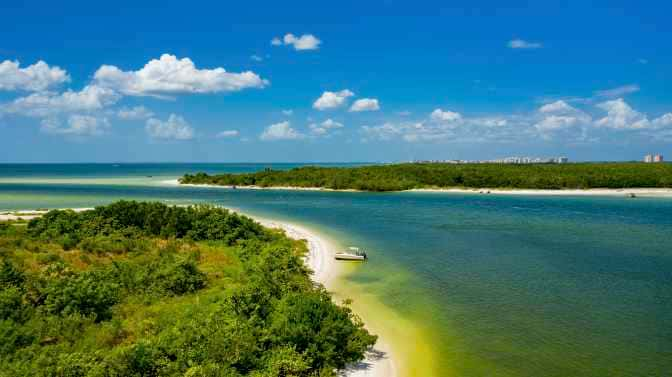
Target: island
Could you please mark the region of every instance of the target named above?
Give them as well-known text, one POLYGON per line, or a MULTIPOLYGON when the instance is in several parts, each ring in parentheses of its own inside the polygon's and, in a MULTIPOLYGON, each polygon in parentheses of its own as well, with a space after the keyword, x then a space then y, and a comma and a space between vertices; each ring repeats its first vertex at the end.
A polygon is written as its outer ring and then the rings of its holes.
POLYGON ((560 190, 619 189, 639 188, 672 189, 672 164, 664 163, 653 164, 641 163, 582 163, 560 164, 501 164, 493 163, 471 164, 429 163, 404 163, 350 167, 327 167, 309 166, 296 168, 289 170, 274 170, 268 169, 252 173, 211 175, 204 173, 186 174, 178 180, 180 184, 197 185, 212 185, 236 188, 252 187, 261 188, 292 188, 369 191, 389 191, 447 189, 560 190))
POLYGON ((121 376, 332 376, 349 364, 362 360, 377 338, 366 330, 362 322, 350 309, 347 302, 336 304, 323 286, 312 281, 303 260, 307 250, 306 241, 289 239, 283 231, 270 229, 245 216, 212 206, 172 206, 150 202, 120 201, 109 205, 81 211, 54 210, 30 220, 0 222, 0 331, 3 340, 0 346, 0 369, 4 375, 121 376))

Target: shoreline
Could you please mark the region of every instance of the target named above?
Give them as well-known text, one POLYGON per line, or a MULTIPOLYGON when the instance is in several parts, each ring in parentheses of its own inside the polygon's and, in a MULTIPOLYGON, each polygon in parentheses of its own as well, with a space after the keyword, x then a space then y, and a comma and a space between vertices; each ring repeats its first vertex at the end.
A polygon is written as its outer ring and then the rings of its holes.
MULTIPOLYGON (((256 217, 234 209, 228 208, 227 209, 251 218, 268 228, 283 230, 288 237, 299 240, 303 239, 307 241, 309 253, 303 262, 313 271, 311 275, 312 280, 323 285, 331 291, 334 287, 336 281, 344 272, 334 258, 337 247, 313 231, 301 226, 286 222, 273 220, 261 217, 256 217)), ((362 361, 356 364, 348 366, 345 370, 339 371, 339 376, 344 377, 394 377, 398 376, 396 363, 389 343, 384 340, 380 333, 376 333, 378 340, 375 346, 370 350, 362 361)), ((365 327, 370 329, 363 315, 356 313, 365 322, 365 327)))
MULTIPOLYGON (((629 197, 631 193, 636 196, 651 197, 659 197, 672 198, 672 188, 622 188, 616 189, 604 188, 582 189, 502 189, 480 188, 419 188, 406 190, 392 191, 387 192, 441 193, 468 194, 522 195, 539 196, 596 196, 629 197)), ((272 187, 250 186, 236 186, 235 189, 248 190, 273 190, 306 191, 349 192, 368 192, 366 191, 351 189, 342 189, 342 190, 318 187, 270 186, 272 187)), ((179 183, 178 179, 161 181, 160 183, 164 185, 191 187, 203 187, 227 189, 233 189, 232 185, 196 184, 183 184, 179 183)))
MULTIPOLYGON (((326 288, 333 288, 336 280, 344 273, 343 268, 335 261, 334 256, 337 247, 313 231, 301 226, 282 221, 278 221, 250 215, 236 209, 222 207, 234 212, 249 217, 258 222, 264 227, 283 230, 288 237, 298 240, 306 240, 308 248, 308 254, 303 261, 312 272, 311 278, 314 282, 322 284, 326 288)), ((379 334, 377 344, 366 354, 365 359, 358 363, 347 367, 339 372, 339 376, 344 377, 397 377, 397 369, 390 345, 379 334)), ((41 216, 53 209, 45 210, 39 209, 37 210, 21 210, 0 212, 0 221, 19 220, 30 220, 41 216)), ((78 212, 91 210, 94 208, 68 208, 78 212)), ((365 327, 370 329, 362 315, 356 313, 365 322, 365 327)))

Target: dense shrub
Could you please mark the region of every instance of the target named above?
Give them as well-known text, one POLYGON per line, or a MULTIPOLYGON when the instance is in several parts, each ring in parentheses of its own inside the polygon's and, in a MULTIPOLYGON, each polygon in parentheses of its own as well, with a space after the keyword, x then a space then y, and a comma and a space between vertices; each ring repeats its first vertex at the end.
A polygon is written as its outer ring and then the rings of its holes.
POLYGON ((265 187, 320 187, 332 189, 351 189, 371 191, 391 191, 418 188, 444 188, 455 187, 478 188, 558 189, 620 188, 651 187, 672 187, 672 164, 616 163, 538 164, 422 164, 409 164, 381 165, 342 168, 334 167, 302 167, 284 171, 275 171, 267 170, 254 173, 210 175, 203 173, 193 175, 187 174, 180 179, 181 184, 207 184, 245 186, 253 185, 265 187))
POLYGON ((364 353, 375 341, 349 309, 335 305, 326 291, 312 283, 302 259, 306 244, 288 239, 278 232, 267 230, 248 218, 214 207, 171 207, 158 203, 122 202, 84 212, 52 211, 41 218, 0 235, 0 339, 0 376, 335 376, 335 369, 363 358, 364 353))

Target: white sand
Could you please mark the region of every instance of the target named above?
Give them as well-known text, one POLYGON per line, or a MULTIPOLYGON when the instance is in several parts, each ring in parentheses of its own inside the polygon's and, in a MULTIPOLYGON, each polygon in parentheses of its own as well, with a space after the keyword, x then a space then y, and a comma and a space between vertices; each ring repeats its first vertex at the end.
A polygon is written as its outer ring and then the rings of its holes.
POLYGON ((484 194, 517 195, 528 195, 532 196, 536 195, 545 196, 606 196, 627 197, 634 193, 635 196, 658 197, 672 197, 672 189, 666 188, 635 188, 613 189, 541 189, 490 189, 486 188, 478 189, 461 189, 454 188, 450 189, 413 189, 407 191, 420 192, 453 193, 484 194))
MULTIPOLYGON (((338 264, 334 258, 336 247, 324 238, 305 228, 294 224, 253 217, 246 214, 266 227, 284 230, 287 236, 296 239, 305 239, 310 253, 306 256, 305 263, 312 271, 312 279, 328 288, 332 285, 339 272, 338 264)), ((372 350, 367 353, 365 360, 359 363, 350 366, 339 374, 344 377, 394 377, 398 374, 391 356, 391 348, 380 337, 372 350)), ((23 219, 27 220, 42 216, 49 211, 41 210, 22 210, 20 211, 9 211, 0 213, 0 221, 23 219)), ((93 208, 74 208, 77 212, 90 210, 93 208)), ((365 316, 358 313, 364 319, 365 316)))
MULTIPOLYGON (((520 195, 561 196, 618 196, 627 197, 634 193, 635 196, 652 197, 672 197, 672 188, 635 188, 613 189, 600 188, 594 189, 499 189, 481 188, 477 189, 459 188, 429 188, 427 189, 417 189, 403 190, 409 192, 453 193, 462 194, 488 194, 511 195, 520 195)), ((297 187, 275 186, 271 187, 251 186, 236 186, 236 189, 261 190, 285 190, 314 191, 355 192, 360 191, 351 189, 343 190, 337 190, 325 188, 313 187, 297 187)), ((210 187, 217 188, 232 189, 234 186, 205 184, 180 184, 178 180, 174 179, 159 182, 165 185, 197 187, 210 187)))
MULTIPOLYGON (((0 212, 0 221, 21 220, 30 220, 42 216, 50 210, 19 210, 17 211, 8 211, 0 212)), ((72 208, 72 211, 79 212, 90 210, 94 208, 72 208)))
MULTIPOLYGON (((235 186, 235 189, 250 190, 279 190, 302 191, 320 191, 343 192, 358 192, 362 190, 346 189, 341 189, 337 190, 328 188, 318 187, 305 187, 283 186, 277 186, 265 187, 253 185, 249 185, 245 186, 235 186)), ((193 187, 204 187, 228 189, 234 189, 234 185, 196 184, 181 184, 178 179, 168 180, 158 182, 163 185, 193 187)))

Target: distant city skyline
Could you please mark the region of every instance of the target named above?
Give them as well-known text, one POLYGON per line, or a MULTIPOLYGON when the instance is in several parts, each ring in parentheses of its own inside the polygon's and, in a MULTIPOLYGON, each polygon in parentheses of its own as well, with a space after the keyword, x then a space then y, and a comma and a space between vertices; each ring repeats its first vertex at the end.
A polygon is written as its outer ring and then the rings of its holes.
POLYGON ((439 1, 379 2, 228 4, 166 2, 147 8, 124 0, 104 9, 82 2, 1 5, 3 38, 0 45, 0 162, 322 162, 448 160, 492 160, 510 156, 566 156, 572 161, 641 161, 646 154, 672 155, 672 48, 672 27, 668 19, 672 4, 661 2, 649 7, 624 1, 543 3, 535 4, 482 1, 445 4, 439 1))

